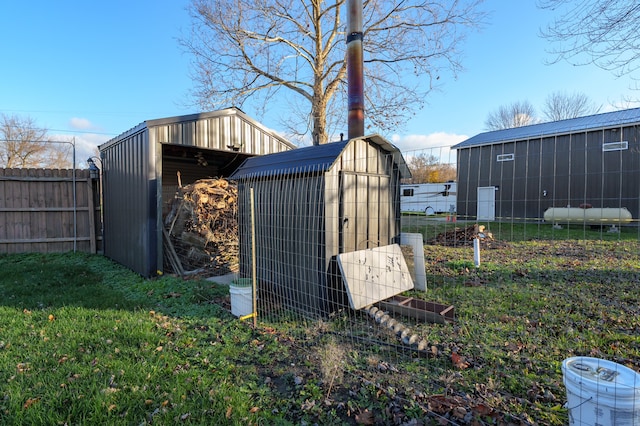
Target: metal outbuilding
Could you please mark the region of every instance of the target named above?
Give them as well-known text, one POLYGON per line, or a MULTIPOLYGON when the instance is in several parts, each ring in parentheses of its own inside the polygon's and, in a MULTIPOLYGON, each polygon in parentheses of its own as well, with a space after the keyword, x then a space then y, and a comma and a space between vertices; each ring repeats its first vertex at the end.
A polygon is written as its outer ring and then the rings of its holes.
POLYGON ((640 108, 636 108, 514 128, 481 133, 452 147, 457 150, 457 212, 459 216, 484 220, 496 220, 541 221, 545 212, 550 208, 573 207, 628 209, 636 220, 640 214, 640 108))
POLYGON ((227 177, 246 159, 252 156, 270 154, 295 149, 294 145, 249 117, 236 107, 217 111, 165 118, 146 121, 99 146, 103 175, 104 235, 104 254, 145 277, 154 276, 163 271, 163 246, 162 225, 163 213, 168 207, 168 202, 174 197, 179 181, 184 185, 206 177, 227 177))
POLYGON ((239 182, 240 274, 245 277, 252 277, 251 194, 253 188, 256 263, 256 278, 259 284, 259 291, 265 291, 273 295, 289 308, 310 316, 322 316, 339 306, 345 307, 344 295, 338 283, 331 277, 337 276, 336 255, 343 253, 384 246, 397 242, 400 232, 400 207, 399 192, 400 180, 411 175, 399 150, 380 136, 373 135, 364 137, 247 159, 230 178, 239 182))

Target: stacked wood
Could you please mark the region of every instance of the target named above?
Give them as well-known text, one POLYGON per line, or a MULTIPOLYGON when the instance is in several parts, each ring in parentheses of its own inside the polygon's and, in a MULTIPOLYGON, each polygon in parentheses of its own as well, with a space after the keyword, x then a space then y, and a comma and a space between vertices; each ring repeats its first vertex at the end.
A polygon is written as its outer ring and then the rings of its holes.
POLYGON ((165 231, 165 256, 165 267, 169 267, 172 272, 182 275, 198 273, 204 275, 221 275, 238 270, 239 244, 237 217, 237 206, 238 192, 236 184, 222 178, 200 179, 191 184, 178 188, 169 212, 164 219, 165 231))
POLYGON ((457 227, 446 231, 429 240, 426 241, 427 244, 457 247, 464 246, 473 246, 473 242, 476 238, 479 239, 481 245, 487 248, 502 246, 501 242, 493 238, 493 234, 482 225, 475 224, 463 228, 457 227))

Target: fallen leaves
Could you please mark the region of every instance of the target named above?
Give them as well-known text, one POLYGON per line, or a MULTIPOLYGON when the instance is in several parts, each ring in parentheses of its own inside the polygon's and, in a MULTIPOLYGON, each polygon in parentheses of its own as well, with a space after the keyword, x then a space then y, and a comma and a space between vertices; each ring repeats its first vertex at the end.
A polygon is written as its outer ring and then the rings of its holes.
POLYGON ((28 409, 29 408, 36 403, 40 401, 40 398, 30 398, 28 399, 27 399, 23 406, 24 409, 28 409))
POLYGON ((440 420, 446 420, 446 423, 440 424, 451 424, 447 417, 456 419, 455 425, 459 422, 469 423, 475 417, 481 416, 485 418, 491 417, 495 419, 501 417, 495 410, 480 401, 475 401, 470 398, 457 395, 433 395, 427 397, 427 407, 431 412, 444 417, 440 417, 440 420))
POLYGON ((16 365, 16 369, 19 374, 25 373, 31 369, 29 363, 19 363, 16 365))
POLYGON ((456 352, 452 352, 451 357, 452 362, 455 367, 462 370, 469 368, 470 364, 466 361, 464 357, 460 355, 456 352))

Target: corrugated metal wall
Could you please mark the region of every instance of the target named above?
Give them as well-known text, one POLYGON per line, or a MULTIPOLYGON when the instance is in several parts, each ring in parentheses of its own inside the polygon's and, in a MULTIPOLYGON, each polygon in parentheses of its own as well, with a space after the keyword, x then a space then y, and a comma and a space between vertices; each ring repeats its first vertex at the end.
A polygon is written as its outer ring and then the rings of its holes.
POLYGON ((146 121, 150 131, 150 140, 153 142, 192 146, 223 151, 235 151, 248 154, 261 155, 278 152, 295 147, 283 138, 276 135, 235 109, 231 109, 208 114, 203 114, 181 117, 180 121, 166 119, 146 121))
POLYGON ((398 190, 399 181, 398 170, 394 169, 393 156, 383 150, 378 146, 362 139, 358 139, 351 142, 339 157, 337 166, 331 169, 330 173, 338 173, 340 197, 339 224, 332 223, 333 229, 341 235, 338 251, 333 250, 332 255, 391 244, 393 238, 399 234, 399 205, 394 196, 398 190))
POLYGON ((106 255, 144 276, 152 276, 163 270, 162 215, 166 197, 172 197, 177 187, 176 171, 180 170, 185 176, 183 183, 212 176, 225 177, 232 173, 244 156, 292 150, 295 146, 245 115, 238 109, 232 108, 227 110, 147 121, 100 146, 103 167, 105 219, 104 238, 106 255), (194 156, 177 166, 176 160, 164 159, 163 147, 171 146, 189 147, 191 154, 204 149, 211 162, 211 167, 203 167, 194 156), (170 176, 165 180, 165 167, 170 176))
POLYGON ((599 130, 528 139, 515 142, 499 143, 458 149, 458 200, 457 211, 460 216, 475 217, 477 210, 477 187, 496 186, 496 214, 499 218, 519 220, 541 220, 546 209, 553 207, 579 206, 584 203, 597 207, 627 207, 635 220, 640 217, 640 133, 637 126, 599 130), (603 151, 603 143, 628 141, 628 150, 603 151), (514 161, 497 161, 497 155, 514 153, 514 161))
POLYGON ((104 251, 105 255, 146 277, 154 274, 157 269, 155 249, 149 250, 157 246, 156 195, 157 181, 155 173, 155 150, 150 149, 147 128, 141 128, 137 131, 130 133, 116 142, 109 145, 107 149, 100 149, 103 166, 104 197, 104 251))

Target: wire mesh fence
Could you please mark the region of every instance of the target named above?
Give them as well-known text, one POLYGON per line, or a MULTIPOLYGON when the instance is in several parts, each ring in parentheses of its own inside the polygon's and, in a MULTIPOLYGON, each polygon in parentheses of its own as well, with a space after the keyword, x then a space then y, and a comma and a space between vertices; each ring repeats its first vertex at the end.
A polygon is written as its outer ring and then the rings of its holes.
POLYGON ((614 403, 591 388, 577 386, 568 401, 562 362, 572 357, 605 360, 640 372, 640 305, 637 300, 640 277, 639 178, 638 153, 630 164, 618 154, 618 185, 578 185, 570 182, 614 182, 615 162, 602 158, 598 170, 572 164, 571 170, 560 170, 565 153, 574 158, 590 157, 585 152, 557 151, 551 159, 556 166, 547 172, 538 159, 519 160, 507 169, 504 149, 491 148, 492 165, 475 166, 439 149, 400 153, 383 141, 365 138, 333 146, 309 147, 292 154, 254 157, 232 176, 238 183, 239 277, 257 286, 257 318, 261 328, 277 334, 293 349, 294 358, 274 359, 273 372, 291 382, 292 395, 303 418, 326 424, 347 417, 360 424, 563 424, 603 418, 633 422, 640 420, 639 383, 620 383, 616 392, 637 395, 614 403), (420 158, 436 159, 427 167, 457 168, 457 182, 439 182, 435 190, 411 179, 408 169, 420 158), (425 190, 420 202, 443 202, 448 208, 407 207, 425 190), (570 187, 562 197, 556 195, 564 186, 570 187), (487 178, 471 179, 484 173, 490 167, 487 178))

